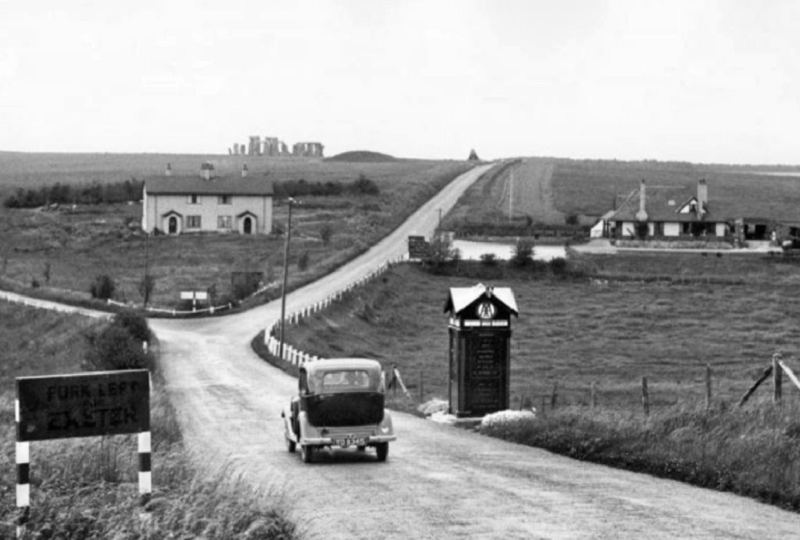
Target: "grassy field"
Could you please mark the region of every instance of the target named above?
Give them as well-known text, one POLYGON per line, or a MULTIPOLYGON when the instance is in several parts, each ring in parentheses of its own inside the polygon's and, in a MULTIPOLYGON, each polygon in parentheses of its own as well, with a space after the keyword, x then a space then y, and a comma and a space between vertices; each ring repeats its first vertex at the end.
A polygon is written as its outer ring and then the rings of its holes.
MULTIPOLYGON (((141 304, 139 289, 146 261, 156 281, 151 306, 178 307, 181 290, 215 290, 217 306, 232 298, 231 272, 262 271, 268 283, 281 274, 284 240, 280 233, 286 228, 287 206, 276 200, 274 219, 276 233, 265 237, 208 234, 146 237, 136 231, 141 219, 140 205, 84 206, 49 211, 0 209, 0 284, 7 288, 66 299, 88 299, 90 284, 97 275, 108 274, 117 283, 116 299, 141 304)), ((53 155, 29 155, 27 174, 23 162, 0 153, 0 163, 5 158, 9 168, 0 174, 0 185, 11 185, 26 178, 33 183, 113 181, 143 174, 161 174, 165 163, 171 160, 174 173, 198 169, 201 159, 216 161, 219 172, 235 172, 242 162, 247 161, 251 176, 261 175, 273 181, 304 179, 309 182, 354 181, 362 174, 376 183, 382 192, 377 196, 345 197, 306 197, 293 209, 291 264, 293 283, 302 283, 339 265, 387 234, 430 196, 471 165, 461 162, 402 160, 379 163, 266 158, 235 156, 151 156, 105 156, 53 155), (334 231, 327 246, 322 240, 321 232, 325 226, 334 231)))
MULTIPOLYGON (((532 277, 529 273, 507 269, 501 279, 432 276, 409 264, 397 267, 355 293, 350 299, 287 329, 287 340, 305 351, 322 357, 367 356, 398 366, 415 399, 394 398, 393 406, 413 410, 419 403, 447 397, 448 345, 447 315, 442 312, 450 287, 475 285, 476 281, 513 288, 521 315, 512 321, 511 407, 518 408, 528 397, 545 416, 520 440, 579 457, 751 495, 800 509, 800 454, 793 438, 799 429, 800 393, 787 387, 784 409, 773 409, 765 389, 740 413, 734 404, 769 363, 774 352, 794 355, 800 344, 798 289, 792 286, 800 275, 795 267, 777 280, 765 272, 740 271, 732 261, 725 271, 737 280, 719 282, 723 269, 698 270, 691 279, 653 282, 643 273, 640 280, 609 281, 581 278, 532 277), (709 417, 703 409, 705 366, 713 370, 713 414, 709 417), (649 383, 651 417, 645 419, 641 403, 641 378, 647 376, 649 383), (596 385, 598 403, 594 413, 589 412, 591 383, 596 385), (557 410, 551 410, 552 390, 558 384, 557 410), (418 380, 424 380, 424 394, 420 397, 418 380)), ((742 264, 772 266, 775 261, 757 260, 742 264)), ((792 367, 800 370, 800 360, 789 361, 792 367)))
MULTIPOLYGON (((223 473, 210 473, 189 460, 182 445, 180 432, 162 384, 156 375, 151 401, 153 496, 145 507, 139 505, 136 436, 95 437, 31 443, 31 513, 28 528, 32 538, 102 538, 129 539, 207 538, 222 539, 244 537, 263 540, 277 538, 289 539, 299 537, 296 526, 286 518, 286 506, 279 493, 258 493, 225 477, 223 473)), ((0 472, 0 538, 14 538, 16 473, 15 462, 14 379, 19 376, 48 375, 80 372, 80 365, 86 351, 85 333, 98 329, 99 323, 87 318, 64 315, 0 302, 0 342, 4 345, 0 353, 0 458, 4 462, 0 472)))

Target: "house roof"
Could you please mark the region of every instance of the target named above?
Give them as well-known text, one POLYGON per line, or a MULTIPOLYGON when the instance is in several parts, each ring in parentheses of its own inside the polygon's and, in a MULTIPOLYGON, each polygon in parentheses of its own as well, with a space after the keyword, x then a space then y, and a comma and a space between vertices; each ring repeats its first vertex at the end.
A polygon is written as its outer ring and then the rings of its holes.
POLYGON ((175 194, 240 195, 272 196, 274 191, 272 182, 262 177, 221 176, 213 177, 209 180, 197 175, 192 175, 172 176, 163 176, 149 177, 144 180, 146 190, 148 194, 175 194))
MULTIPOLYGON (((654 222, 690 222, 697 221, 696 212, 682 213, 679 211, 696 198, 696 193, 689 188, 679 187, 657 187, 647 186, 645 193, 645 208, 647 215, 647 221, 654 222)), ((636 217, 640 203, 639 190, 637 189, 630 194, 610 219, 614 221, 637 221, 636 217)), ((709 201, 706 207, 706 215, 703 221, 710 222, 726 220, 715 201, 709 201)))
MULTIPOLYGON (((800 222, 800 214, 794 205, 788 205, 783 201, 778 201, 766 190, 755 189, 743 197, 741 190, 728 190, 720 186, 710 185, 708 189, 708 201, 706 207, 706 214, 701 221, 708 222, 730 222, 742 218, 751 222, 769 222, 796 223, 800 222)), ((645 208, 649 222, 696 222, 698 218, 696 212, 680 213, 680 209, 696 199, 697 195, 696 187, 664 187, 647 185, 645 192, 645 208)), ((635 222, 640 203, 639 189, 633 190, 608 221, 618 221, 635 222)))
POLYGON ((504 287, 488 287, 480 283, 470 287, 456 287, 450 288, 450 294, 444 308, 445 312, 459 313, 482 297, 487 296, 493 296, 510 311, 518 316, 518 309, 513 292, 510 288, 504 287))

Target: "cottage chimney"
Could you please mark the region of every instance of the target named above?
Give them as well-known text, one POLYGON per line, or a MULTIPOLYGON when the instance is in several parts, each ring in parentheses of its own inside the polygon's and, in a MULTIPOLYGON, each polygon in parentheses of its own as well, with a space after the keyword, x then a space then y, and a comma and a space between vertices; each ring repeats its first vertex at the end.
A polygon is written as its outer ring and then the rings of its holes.
POLYGON ((172 174, 171 164, 169 163, 167 163, 165 171, 165 176, 171 176, 172 174))
POLYGON ((636 214, 636 220, 640 222, 646 222, 648 218, 648 215, 646 211, 646 184, 643 178, 640 185, 639 210, 636 214))
POLYGON ((707 211, 708 199, 708 187, 705 179, 701 179, 698 183, 697 192, 697 212, 698 218, 702 219, 707 211))
POLYGON ((205 179, 210 181, 213 174, 214 168, 213 164, 208 162, 204 162, 201 166, 201 176, 205 179))
POLYGON ((246 163, 244 165, 243 163, 241 174, 242 178, 244 178, 248 176, 248 167, 246 163))

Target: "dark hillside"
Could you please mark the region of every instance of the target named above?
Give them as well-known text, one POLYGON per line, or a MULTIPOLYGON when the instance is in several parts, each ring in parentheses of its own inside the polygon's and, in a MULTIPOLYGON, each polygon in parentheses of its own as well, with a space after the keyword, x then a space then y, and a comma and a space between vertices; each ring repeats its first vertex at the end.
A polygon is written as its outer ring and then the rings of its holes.
POLYGON ((383 162, 394 161, 398 158, 382 153, 369 151, 350 151, 348 152, 341 153, 325 160, 328 161, 359 162, 383 162))

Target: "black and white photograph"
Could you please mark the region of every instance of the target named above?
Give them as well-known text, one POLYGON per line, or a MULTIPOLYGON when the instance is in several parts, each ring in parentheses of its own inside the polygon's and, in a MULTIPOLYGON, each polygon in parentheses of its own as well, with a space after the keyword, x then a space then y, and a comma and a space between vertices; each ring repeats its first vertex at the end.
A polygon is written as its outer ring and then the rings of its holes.
POLYGON ((315 540, 320 539, 785 540, 800 536, 800 2, 792 0, 238 0, 41 0, 0 3, 0 451, 0 538, 20 540, 315 540))

